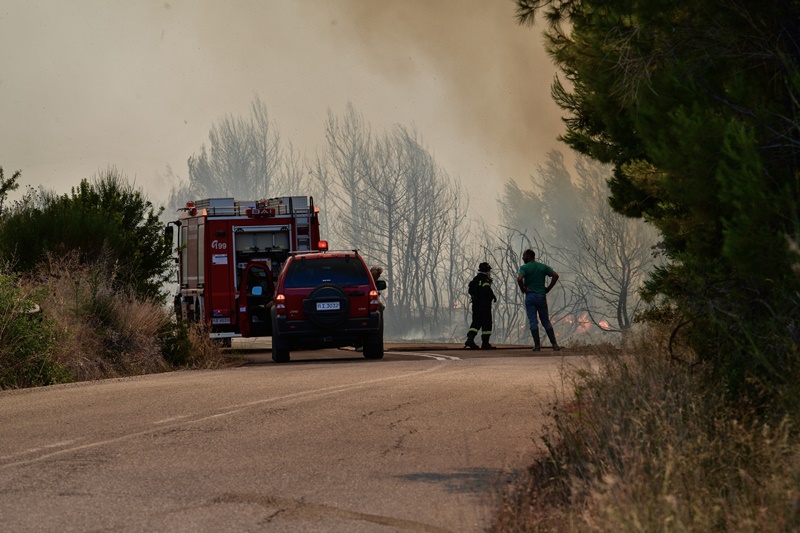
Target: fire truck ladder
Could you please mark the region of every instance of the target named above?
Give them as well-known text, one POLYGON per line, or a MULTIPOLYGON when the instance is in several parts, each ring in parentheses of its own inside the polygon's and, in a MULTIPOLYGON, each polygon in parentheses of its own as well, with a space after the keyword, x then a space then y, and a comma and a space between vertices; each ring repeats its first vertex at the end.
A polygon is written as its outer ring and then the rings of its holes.
MULTIPOLYGON (((311 251, 311 217, 313 208, 309 206, 307 197, 288 197, 288 212, 292 218, 292 225, 295 230, 296 242, 295 251, 311 251)), ((282 201, 286 199, 279 199, 282 201)))

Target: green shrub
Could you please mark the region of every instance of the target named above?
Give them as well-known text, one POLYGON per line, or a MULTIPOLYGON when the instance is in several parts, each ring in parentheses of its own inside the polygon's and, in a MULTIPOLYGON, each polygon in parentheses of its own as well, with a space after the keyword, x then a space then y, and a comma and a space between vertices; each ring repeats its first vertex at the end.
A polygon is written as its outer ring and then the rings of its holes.
POLYGON ((0 389, 29 387, 74 381, 71 373, 67 367, 52 358, 52 350, 56 340, 52 321, 39 309, 36 302, 42 294, 26 293, 17 283, 17 278, 4 274, 0 274, 0 389))
POLYGON ((161 348, 161 352, 165 360, 172 366, 185 366, 190 365, 193 359, 192 355, 194 346, 190 337, 190 333, 189 326, 184 322, 179 322, 167 321, 162 324, 158 331, 158 337, 161 348))
POLYGON ((84 180, 68 194, 58 195, 53 193, 31 191, 5 214, 0 229, 0 260, 12 263, 18 271, 27 274, 34 272, 43 261, 48 261, 48 255, 75 255, 80 263, 105 267, 107 277, 112 277, 117 287, 125 287, 141 298, 164 298, 162 283, 174 267, 171 244, 164 241, 163 226, 159 219, 160 211, 116 169, 110 168, 91 181, 84 180))
POLYGON ((173 367, 204 368, 215 368, 240 363, 243 359, 234 352, 223 352, 219 341, 211 339, 209 327, 203 324, 168 320, 160 327, 158 335, 161 352, 165 360, 173 367))

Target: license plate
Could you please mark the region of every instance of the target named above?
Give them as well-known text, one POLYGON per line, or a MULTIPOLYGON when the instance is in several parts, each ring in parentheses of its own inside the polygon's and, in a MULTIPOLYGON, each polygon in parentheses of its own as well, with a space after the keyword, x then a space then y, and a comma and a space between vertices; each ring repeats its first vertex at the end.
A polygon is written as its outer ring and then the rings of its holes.
POLYGON ((316 311, 325 311, 340 310, 340 302, 317 302, 316 305, 316 311))
POLYGON ((232 319, 228 318, 212 318, 212 324, 230 324, 232 319))

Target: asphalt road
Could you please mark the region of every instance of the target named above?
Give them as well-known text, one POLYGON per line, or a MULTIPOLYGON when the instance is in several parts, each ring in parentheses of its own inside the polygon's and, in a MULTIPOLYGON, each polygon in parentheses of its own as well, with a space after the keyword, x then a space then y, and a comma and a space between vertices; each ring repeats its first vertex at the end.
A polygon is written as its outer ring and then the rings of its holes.
POLYGON ((4 531, 245 531, 308 532, 481 531, 486 526, 493 502, 493 490, 530 462, 538 444, 545 404, 560 387, 559 370, 563 364, 581 364, 584 358, 570 353, 511 348, 488 351, 457 350, 445 345, 388 345, 384 360, 368 361, 352 350, 293 352, 290 364, 272 364, 264 343, 248 341, 234 344, 251 362, 241 367, 209 371, 190 371, 0 392, 0 522, 4 531))

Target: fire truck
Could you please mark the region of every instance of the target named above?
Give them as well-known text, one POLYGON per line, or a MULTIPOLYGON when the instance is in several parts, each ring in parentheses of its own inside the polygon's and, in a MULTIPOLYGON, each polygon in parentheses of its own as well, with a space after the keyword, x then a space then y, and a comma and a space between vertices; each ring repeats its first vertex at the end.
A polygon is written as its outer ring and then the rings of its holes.
POLYGON ((173 303, 178 320, 204 322, 210 326, 210 336, 228 346, 232 337, 251 337, 271 335, 268 309, 271 304, 274 281, 290 253, 327 250, 327 242, 320 240, 319 214, 312 197, 287 196, 254 201, 242 201, 231 198, 212 198, 188 202, 180 209, 178 220, 166 224, 167 242, 174 242, 174 228, 177 228, 177 274, 178 288, 173 303))

